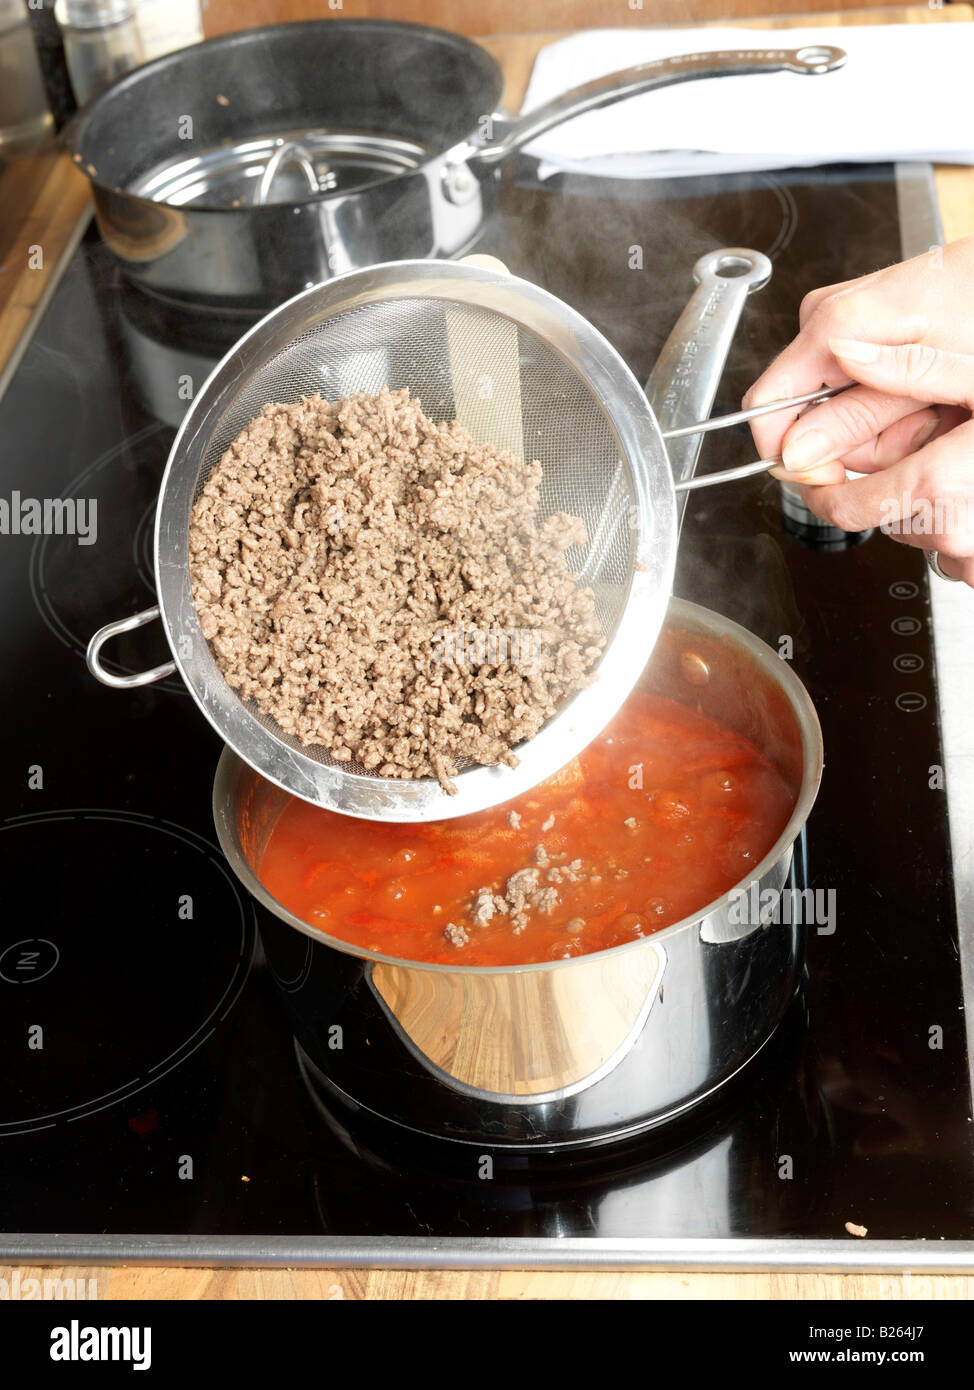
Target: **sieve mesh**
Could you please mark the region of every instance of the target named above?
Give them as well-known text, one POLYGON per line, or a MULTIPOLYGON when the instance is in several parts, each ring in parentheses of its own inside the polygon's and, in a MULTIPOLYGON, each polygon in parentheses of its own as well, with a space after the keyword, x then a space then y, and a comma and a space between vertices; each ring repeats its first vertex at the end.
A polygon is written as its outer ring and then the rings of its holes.
MULTIPOLYGON (((434 421, 458 419, 476 440, 541 463, 540 518, 560 511, 583 518, 587 542, 568 551, 567 562, 593 594, 607 644, 602 663, 632 594, 640 518, 646 523, 646 420, 655 428, 643 395, 632 381, 626 411, 617 406, 612 419, 584 370, 569 359, 581 336, 592 335, 598 352, 614 357, 609 346, 570 311, 531 286, 531 292, 557 307, 550 318, 552 341, 518 319, 517 282, 508 278, 504 312, 478 302, 459 285, 452 293, 373 295, 364 304, 344 302, 327 314, 309 313, 261 339, 259 327, 226 359, 197 401, 201 423, 185 422, 186 446, 176 444, 163 489, 163 525, 184 555, 190 510, 226 449, 268 402, 292 403, 316 392, 329 401, 355 393, 407 388, 434 421), (570 317, 570 332, 559 339, 558 309, 570 317), (182 504, 174 517, 167 508, 177 492, 182 504), (642 467, 643 491, 635 482, 642 467)), ((293 773, 272 772, 273 752, 254 757, 240 719, 243 713, 281 746, 346 778, 389 784, 357 763, 336 763, 324 749, 301 744, 251 701, 244 704, 227 686, 215 702, 207 671, 190 663, 182 669, 206 709, 226 738, 266 775, 288 786, 293 773)), ((451 798, 450 814, 505 799, 478 789, 470 807, 463 798, 451 798)), ((601 688, 609 721, 625 693, 601 688)), ((617 360, 608 364, 601 394, 610 398, 616 382, 609 371, 626 371, 617 360)), ((343 806, 333 796, 293 785, 300 795, 343 806)), ((602 363, 586 342, 578 358, 600 370, 602 363)), ((301 302, 295 299, 264 321, 269 324, 301 302)), ((549 743, 546 766, 535 780, 554 771, 549 743)), ((546 725, 558 724, 572 700, 546 725)), ((380 799, 379 820, 389 811, 380 799)), ((422 785, 403 780, 403 789, 422 785)))
MULTIPOLYGON (((503 448, 517 442, 516 452, 543 465, 540 507, 542 517, 561 511, 583 518, 588 542, 567 552, 568 563, 594 592, 605 637, 610 638, 627 596, 633 568, 633 529, 630 523, 635 498, 631 474, 620 457, 619 443, 602 407, 575 368, 533 332, 488 308, 416 297, 369 304, 340 313, 304 331, 254 370, 225 404, 204 451, 192 495, 193 503, 230 444, 268 402, 291 403, 316 392, 331 400, 355 393, 408 387, 430 417, 440 422, 458 417, 477 442, 503 448)), ((302 745, 250 700, 244 708, 284 745, 317 761, 361 776, 373 776, 360 763, 336 763, 323 748, 302 745)))

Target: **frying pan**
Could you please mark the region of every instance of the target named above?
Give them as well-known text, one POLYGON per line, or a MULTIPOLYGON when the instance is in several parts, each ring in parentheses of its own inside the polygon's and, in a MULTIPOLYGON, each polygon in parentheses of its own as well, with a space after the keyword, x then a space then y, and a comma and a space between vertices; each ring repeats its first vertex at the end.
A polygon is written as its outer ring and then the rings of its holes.
POLYGON ((516 121, 497 114, 504 79, 494 59, 469 39, 425 26, 374 20, 327 20, 277 25, 220 37, 160 58, 127 74, 80 114, 68 135, 72 156, 91 181, 99 230, 130 279, 180 303, 264 309, 337 274, 387 261, 460 256, 477 237, 497 198, 503 166, 518 150, 548 129, 579 114, 664 86, 701 78, 786 71, 808 76, 834 71, 846 61, 842 50, 830 47, 692 53, 640 65, 578 87, 516 121))

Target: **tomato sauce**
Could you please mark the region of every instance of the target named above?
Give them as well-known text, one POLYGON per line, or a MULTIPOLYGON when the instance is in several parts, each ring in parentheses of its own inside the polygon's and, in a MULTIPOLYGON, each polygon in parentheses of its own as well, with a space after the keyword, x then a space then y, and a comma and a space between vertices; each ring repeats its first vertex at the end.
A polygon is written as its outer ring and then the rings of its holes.
POLYGON ((262 882, 280 903, 324 933, 391 956, 467 967, 541 962, 597 951, 650 934, 702 908, 748 875, 777 840, 793 809, 794 797, 771 763, 743 736, 673 701, 637 689, 608 729, 566 768, 535 789, 497 808, 457 820, 420 824, 383 824, 348 818, 294 799, 282 811, 257 869, 262 882), (519 915, 504 896, 511 877, 526 869, 537 870, 527 881, 536 885, 534 902, 519 915))

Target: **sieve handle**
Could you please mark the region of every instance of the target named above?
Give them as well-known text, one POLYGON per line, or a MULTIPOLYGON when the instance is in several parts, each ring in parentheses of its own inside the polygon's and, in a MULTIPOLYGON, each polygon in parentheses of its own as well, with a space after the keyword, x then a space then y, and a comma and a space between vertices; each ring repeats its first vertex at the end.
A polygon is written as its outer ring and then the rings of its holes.
POLYGON ((781 465, 781 458, 759 460, 709 474, 700 475, 675 484, 675 491, 679 497, 688 492, 722 483, 741 480, 767 471, 781 465))
POLYGON ((645 389, 665 440, 672 435, 667 445, 672 474, 678 489, 678 519, 682 519, 685 502, 683 485, 693 478, 702 441, 702 434, 684 435, 679 433, 682 428, 708 418, 743 308, 749 295, 767 284, 772 274, 772 263, 762 253, 745 248, 727 248, 706 254, 695 264, 693 272, 697 287, 663 347, 645 389))
POLYGON ((822 403, 850 389, 849 384, 837 387, 824 387, 816 391, 797 396, 779 399, 760 405, 725 414, 664 431, 664 439, 668 441, 686 436, 720 430, 770 414, 822 403))
POLYGON ((175 672, 177 665, 173 662, 165 663, 146 671, 126 676, 117 675, 102 665, 100 652, 106 642, 116 636, 148 624, 160 616, 160 607, 156 605, 129 617, 106 625, 97 631, 89 642, 86 654, 86 661, 89 671, 103 684, 112 688, 125 689, 141 686, 155 682, 175 672))
POLYGON ((732 50, 694 53, 663 58, 609 74, 572 89, 517 119, 499 140, 466 154, 465 161, 468 166, 489 168, 501 163, 519 149, 550 129, 574 117, 659 88, 705 78, 783 72, 807 75, 818 75, 836 70, 845 64, 847 56, 843 49, 825 45, 808 45, 798 49, 732 50))

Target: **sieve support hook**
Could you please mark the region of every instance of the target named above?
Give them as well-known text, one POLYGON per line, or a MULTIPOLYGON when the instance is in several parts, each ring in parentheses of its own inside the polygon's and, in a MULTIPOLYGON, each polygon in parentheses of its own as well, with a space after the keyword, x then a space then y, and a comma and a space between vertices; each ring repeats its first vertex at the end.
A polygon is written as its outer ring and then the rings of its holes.
POLYGON ((97 631, 89 642, 86 653, 86 663, 91 674, 103 684, 111 688, 128 689, 153 683, 175 672, 176 662, 168 662, 143 672, 122 676, 108 670, 101 662, 101 650, 105 643, 115 637, 143 626, 160 617, 160 606, 154 606, 123 619, 107 624, 97 631))

